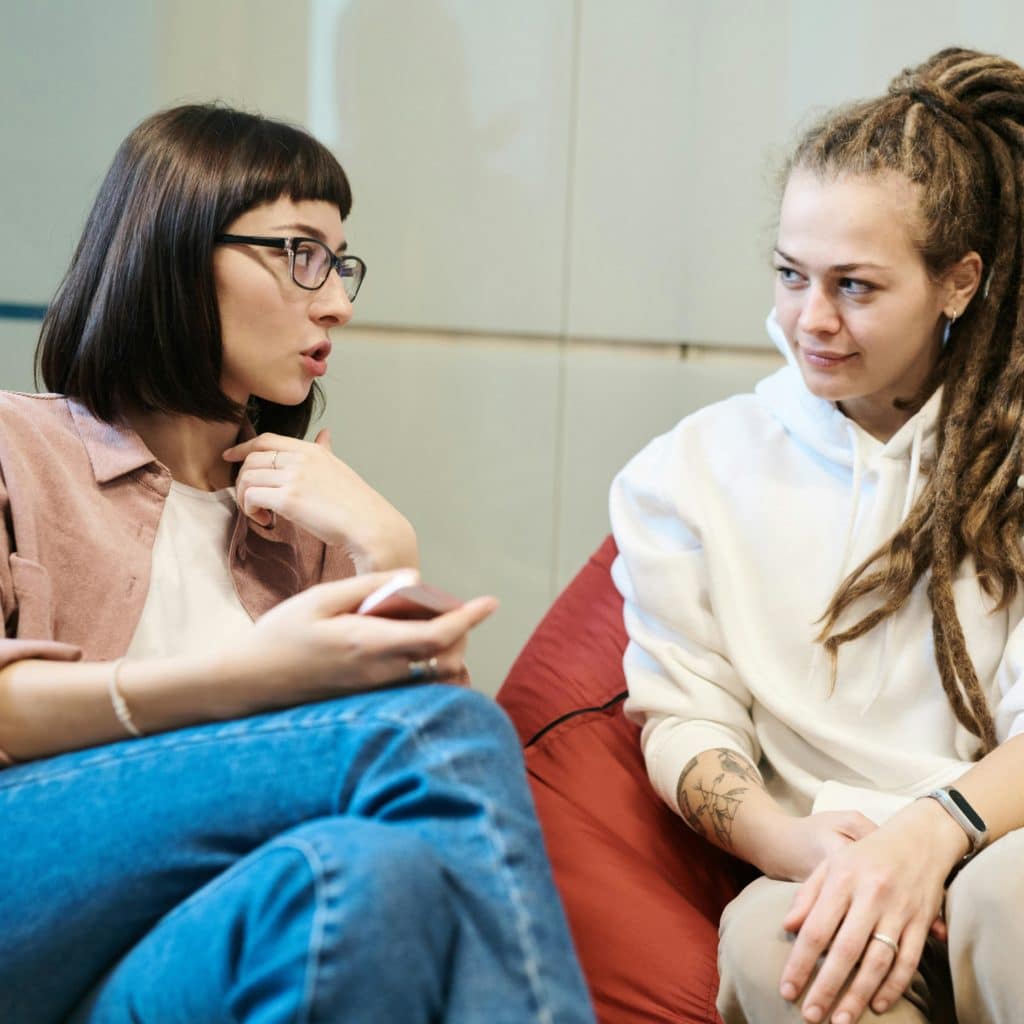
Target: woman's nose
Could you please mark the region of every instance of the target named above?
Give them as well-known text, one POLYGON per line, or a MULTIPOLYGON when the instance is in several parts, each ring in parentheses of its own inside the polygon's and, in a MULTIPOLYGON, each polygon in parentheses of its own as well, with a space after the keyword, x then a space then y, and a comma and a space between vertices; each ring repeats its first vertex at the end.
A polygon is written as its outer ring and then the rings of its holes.
POLYGON ((805 292, 805 298, 797 324, 800 330, 809 334, 834 333, 839 329, 840 319, 835 305, 820 285, 811 284, 805 292))
POLYGON ((344 282, 336 272, 332 269, 327 280, 315 294, 315 298, 310 310, 312 318, 322 325, 329 326, 342 326, 351 319, 353 312, 353 305, 346 292, 344 282))

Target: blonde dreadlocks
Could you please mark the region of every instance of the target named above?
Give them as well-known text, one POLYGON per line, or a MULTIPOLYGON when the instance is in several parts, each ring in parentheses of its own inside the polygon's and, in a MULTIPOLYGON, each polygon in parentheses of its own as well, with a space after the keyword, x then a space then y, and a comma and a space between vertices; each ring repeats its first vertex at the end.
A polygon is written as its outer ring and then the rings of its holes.
POLYGON ((953 596, 953 575, 966 558, 972 558, 985 593, 1003 607, 1013 598, 1024 575, 1021 541, 1024 492, 1016 483, 1024 467, 1024 267, 1024 69, 1007 60, 962 49, 947 49, 895 78, 886 96, 839 110, 812 129, 799 144, 788 169, 808 170, 822 177, 897 172, 919 186, 919 237, 915 240, 929 273, 936 277, 973 249, 981 255, 988 280, 955 327, 922 391, 899 405, 919 409, 930 393, 942 385, 936 461, 910 513, 891 540, 878 549, 841 584, 823 616, 821 640, 834 661, 840 646, 866 633, 902 607, 921 578, 930 573, 927 591, 932 608, 935 655, 944 688, 958 721, 981 739, 984 752, 997 745, 993 718, 968 651, 953 596), (836 631, 837 622, 848 607, 871 594, 880 603, 850 628, 836 631))

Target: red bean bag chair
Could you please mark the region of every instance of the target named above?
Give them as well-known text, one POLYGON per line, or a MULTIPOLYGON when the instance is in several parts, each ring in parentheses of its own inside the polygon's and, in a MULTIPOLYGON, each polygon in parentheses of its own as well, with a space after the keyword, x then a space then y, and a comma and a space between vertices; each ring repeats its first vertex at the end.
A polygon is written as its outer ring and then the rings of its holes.
POLYGON ((620 597, 609 574, 617 550, 610 536, 556 601, 518 657, 497 697, 519 730, 533 794, 554 871, 599 1020, 604 1024, 721 1022, 715 1010, 717 926, 721 910, 752 876, 751 870, 694 834, 655 794, 647 778, 639 746, 639 729, 622 714, 626 690, 621 661, 626 642, 620 597))

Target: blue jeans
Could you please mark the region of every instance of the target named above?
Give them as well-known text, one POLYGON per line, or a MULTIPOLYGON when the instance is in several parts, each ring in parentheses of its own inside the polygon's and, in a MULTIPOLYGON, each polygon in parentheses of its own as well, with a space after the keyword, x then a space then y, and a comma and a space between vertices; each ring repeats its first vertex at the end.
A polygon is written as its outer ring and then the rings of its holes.
POLYGON ((223 724, 202 726, 18 766, 0 773, 0 1020, 5 1024, 120 1024, 344 1022, 592 1023, 592 1011, 551 876, 527 788, 518 742, 503 712, 485 696, 455 687, 435 685, 392 689, 223 724))

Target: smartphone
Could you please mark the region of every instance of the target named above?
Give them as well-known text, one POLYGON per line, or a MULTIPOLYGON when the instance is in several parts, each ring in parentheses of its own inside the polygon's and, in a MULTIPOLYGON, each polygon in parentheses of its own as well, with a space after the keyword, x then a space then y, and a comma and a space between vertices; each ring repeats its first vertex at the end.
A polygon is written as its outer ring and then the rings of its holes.
POLYGON ((357 614, 367 614, 399 619, 428 619, 460 607, 463 601, 437 588, 418 581, 414 571, 400 571, 363 601, 357 610, 357 614))

